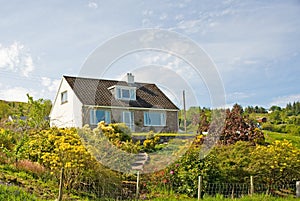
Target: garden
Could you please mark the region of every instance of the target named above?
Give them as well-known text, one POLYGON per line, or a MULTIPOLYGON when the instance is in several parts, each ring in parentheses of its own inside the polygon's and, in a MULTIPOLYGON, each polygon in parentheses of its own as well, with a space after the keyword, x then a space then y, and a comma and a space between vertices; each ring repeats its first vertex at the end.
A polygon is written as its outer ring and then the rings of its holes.
MULTIPOLYGON (((272 131, 266 131, 257 127, 257 122, 250 116, 257 116, 243 109, 238 105, 225 111, 224 127, 217 141, 212 139, 214 130, 210 126, 211 111, 203 109, 190 118, 189 128, 195 131, 187 135, 182 134, 158 133, 135 134, 130 131, 126 125, 121 123, 107 124, 100 122, 95 130, 86 126, 81 129, 71 128, 50 128, 45 119, 40 117, 47 113, 47 101, 29 99, 28 105, 13 106, 21 111, 29 111, 27 120, 4 121, 5 117, 1 118, 0 139, 0 200, 134 200, 138 199, 147 200, 230 200, 235 199, 242 200, 292 200, 296 195, 296 182, 300 180, 300 151, 297 131, 290 133, 287 129, 285 134, 272 131), (137 153, 145 153, 150 156, 142 169, 129 171, 135 162, 137 153), (143 141, 136 140, 135 136, 146 135, 143 141), (211 149, 207 150, 207 142, 214 143, 211 149), (114 147, 118 152, 111 151, 110 147, 114 147)), ((294 113, 285 118, 297 119, 294 113)), ((273 126, 280 125, 273 122, 273 126)), ((281 124, 287 124, 281 120, 281 124)))

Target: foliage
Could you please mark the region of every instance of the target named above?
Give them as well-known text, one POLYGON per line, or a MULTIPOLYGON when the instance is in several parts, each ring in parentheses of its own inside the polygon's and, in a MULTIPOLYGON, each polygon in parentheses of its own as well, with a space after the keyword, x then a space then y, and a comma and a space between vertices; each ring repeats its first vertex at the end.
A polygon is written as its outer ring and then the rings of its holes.
POLYGON ((49 123, 48 116, 50 112, 52 105, 50 100, 45 100, 41 99, 35 100, 28 94, 27 93, 28 101, 28 105, 27 122, 30 127, 33 128, 38 129, 36 128, 43 129, 49 127, 49 123))
POLYGON ((245 113, 249 114, 252 113, 267 113, 267 109, 263 108, 264 107, 254 106, 256 107, 251 106, 247 106, 245 109, 245 113))
POLYGON ((10 130, 6 129, 0 128, 0 145, 1 149, 0 150, 2 149, 6 149, 10 151, 12 151, 18 139, 16 138, 18 138, 17 134, 10 130))
POLYGON ((24 142, 19 150, 19 157, 33 161, 41 164, 50 170, 53 175, 57 178, 59 178, 61 168, 65 168, 64 175, 64 186, 67 188, 74 188, 80 181, 82 179, 89 177, 98 177, 100 174, 104 179, 109 173, 113 179, 114 174, 98 164, 95 158, 90 154, 82 143, 80 138, 75 128, 56 128, 54 127, 47 130, 38 131, 34 130, 29 134, 29 138, 24 142))
MULTIPOLYGON (((85 126, 81 129, 79 129, 79 134, 85 146, 94 157, 99 161, 112 169, 120 171, 126 171, 131 168, 131 164, 134 162, 134 155, 129 153, 138 153, 140 149, 140 142, 135 143, 131 140, 122 141, 122 139, 126 139, 126 133, 116 133, 113 127, 118 127, 118 124, 113 124, 105 125, 104 122, 100 122, 97 128, 91 130, 88 125, 85 126)), ((123 126, 123 124, 120 125, 123 126)))
POLYGON ((267 182, 267 184, 280 184, 298 180, 300 179, 299 175, 300 163, 300 150, 292 146, 292 144, 286 140, 281 141, 276 141, 270 145, 266 146, 257 146, 255 150, 252 153, 252 161, 249 166, 260 182, 267 182))
POLYGON ((291 124, 278 124, 280 125, 269 123, 271 122, 267 122, 262 125, 262 129, 270 131, 277 132, 284 134, 288 134, 298 136, 300 136, 300 127, 299 125, 291 124))
POLYGON ((295 115, 299 115, 300 113, 300 102, 293 102, 293 105, 292 103, 288 103, 286 106, 286 110, 288 114, 288 116, 295 115))
POLYGON ((264 130, 264 131, 266 138, 266 142, 268 143, 272 143, 277 140, 281 141, 286 140, 287 140, 291 143, 297 148, 300 149, 300 136, 297 136, 289 134, 285 134, 276 132, 268 131, 264 130))
POLYGON ((254 145, 250 142, 237 141, 237 143, 229 145, 216 145, 213 149, 203 160, 201 156, 201 150, 205 147, 197 146, 192 146, 183 157, 182 157, 172 165, 163 170, 148 176, 146 180, 149 181, 148 185, 150 189, 152 184, 154 189, 160 188, 163 189, 172 189, 173 192, 186 194, 189 196, 196 196, 197 192, 197 183, 199 174, 203 177, 204 185, 204 189, 207 183, 249 183, 250 176, 253 175, 256 183, 263 183, 267 181, 267 184, 285 184, 291 182, 293 183, 297 180, 299 180, 300 158, 300 150, 287 141, 277 141, 270 145, 254 145))
POLYGON ((10 107, 9 106, 5 101, 1 101, 0 99, 0 121, 2 118, 6 118, 10 115, 9 112, 10 107))
POLYGON ((158 143, 160 139, 160 137, 156 135, 154 135, 153 131, 151 131, 147 134, 146 139, 145 141, 144 139, 143 146, 143 151, 150 152, 155 151, 155 148, 158 143))
POLYGON ((140 149, 139 144, 141 143, 139 142, 134 143, 131 138, 131 132, 129 128, 127 127, 125 123, 112 123, 108 125, 107 125, 106 125, 103 121, 99 122, 98 127, 92 132, 96 133, 98 132, 100 136, 97 136, 103 139, 103 138, 107 138, 114 145, 118 148, 130 153, 138 153, 140 149))
POLYGON ((220 137, 220 142, 223 144, 233 144, 237 142, 238 141, 248 141, 253 143, 254 144, 258 143, 259 144, 264 143, 264 136, 261 130, 257 128, 254 122, 250 121, 250 120, 243 117, 243 110, 241 106, 237 104, 235 104, 232 109, 231 112, 228 108, 226 111, 226 115, 225 124, 224 128, 220 137))
POLYGON ((208 118, 205 112, 203 110, 200 114, 200 118, 199 120, 197 132, 198 134, 202 134, 203 132, 207 132, 209 129, 209 123, 208 118))
MULTIPOLYGON (((188 131, 195 132, 197 131, 198 125, 200 123, 203 114, 207 117, 207 121, 210 122, 211 116, 211 110, 208 108, 202 107, 204 108, 193 106, 186 111, 186 119, 187 127, 188 131)), ((184 118, 183 116, 184 112, 182 109, 179 113, 179 125, 181 129, 184 129, 184 118)))
POLYGON ((15 201, 22 201, 26 200, 37 201, 42 201, 42 199, 36 197, 36 196, 26 192, 22 189, 20 187, 12 186, 8 186, 0 185, 0 200, 15 201))

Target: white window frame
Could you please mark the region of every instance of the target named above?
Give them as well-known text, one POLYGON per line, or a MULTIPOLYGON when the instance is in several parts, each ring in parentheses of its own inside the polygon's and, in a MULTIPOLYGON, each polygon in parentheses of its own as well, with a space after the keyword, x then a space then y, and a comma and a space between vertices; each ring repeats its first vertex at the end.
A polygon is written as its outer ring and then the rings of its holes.
POLYGON ((128 87, 122 86, 118 86, 117 88, 116 86, 116 91, 115 95, 116 99, 125 100, 136 100, 136 88, 134 87, 128 87), (125 92, 123 91, 128 90, 129 94, 129 97, 125 97, 125 92))
POLYGON ((133 132, 135 128, 134 125, 134 112, 132 111, 123 111, 122 114, 122 122, 126 124, 133 132), (127 114, 129 118, 129 122, 127 122, 129 123, 125 122, 125 117, 127 114))
POLYGON ((61 91, 61 104, 63 104, 68 102, 68 95, 67 91, 63 91, 62 93, 61 91))
POLYGON ((99 109, 91 109, 90 112, 90 119, 89 121, 90 125, 97 125, 100 121, 97 120, 97 115, 96 117, 97 111, 103 111, 104 113, 104 122, 108 124, 111 123, 111 112, 107 110, 99 109))
POLYGON ((166 126, 166 114, 165 112, 155 111, 145 111, 144 114, 144 126, 166 126), (160 117, 160 123, 159 125, 155 124, 152 124, 151 121, 151 114, 154 115, 159 115, 160 117))

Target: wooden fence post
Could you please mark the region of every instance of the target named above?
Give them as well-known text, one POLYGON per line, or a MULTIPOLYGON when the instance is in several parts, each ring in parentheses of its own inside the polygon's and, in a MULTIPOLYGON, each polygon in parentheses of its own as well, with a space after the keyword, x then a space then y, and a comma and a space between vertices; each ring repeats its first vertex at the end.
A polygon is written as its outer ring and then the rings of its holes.
POLYGON ((140 175, 138 170, 137 174, 137 178, 136 187, 136 199, 140 198, 139 197, 139 185, 140 175))
POLYGON ((201 198, 202 188, 202 176, 198 176, 198 200, 202 199, 201 198))
POLYGON ((64 175, 63 177, 64 173, 64 169, 62 166, 61 170, 60 179, 59 189, 59 193, 57 201, 62 201, 63 189, 63 185, 64 175))
POLYGON ((297 181, 296 184, 296 197, 299 198, 300 198, 300 181, 297 181))
POLYGON ((253 176, 250 176, 250 195, 252 196, 254 193, 254 189, 253 176))

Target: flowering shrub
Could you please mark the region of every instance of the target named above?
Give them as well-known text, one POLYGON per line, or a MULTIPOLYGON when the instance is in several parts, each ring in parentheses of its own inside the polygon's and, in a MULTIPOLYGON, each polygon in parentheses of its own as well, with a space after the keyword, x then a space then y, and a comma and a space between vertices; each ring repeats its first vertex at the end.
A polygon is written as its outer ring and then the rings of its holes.
POLYGON ((250 168, 254 173, 257 177, 256 179, 262 182, 266 182, 269 184, 274 184, 290 182, 294 180, 295 181, 300 179, 300 149, 295 148, 289 141, 285 140, 283 141, 277 141, 267 146, 257 146, 255 150, 252 153, 252 163, 250 164, 250 168))
POLYGON ((254 146, 251 142, 238 141, 235 145, 217 145, 203 160, 199 155, 202 147, 196 144, 189 149, 186 154, 173 164, 162 170, 149 175, 145 180, 148 181, 147 185, 149 190, 160 188, 171 189, 176 193, 186 194, 195 197, 197 194, 197 188, 198 176, 203 176, 203 188, 208 183, 249 183, 250 176, 254 176, 255 183, 280 184, 286 184, 290 182, 294 183, 300 179, 300 150, 296 148, 289 142, 285 140, 283 141, 276 141, 268 146, 262 145, 258 145, 254 146))
POLYGON ((155 150, 155 147, 158 143, 160 139, 160 137, 159 136, 155 136, 153 132, 154 131, 151 131, 147 134, 146 139, 145 141, 144 139, 143 146, 144 151, 149 152, 151 152, 155 150))
MULTIPOLYGON (((56 128, 54 127, 49 129, 40 131, 34 130, 30 133, 26 141, 24 141, 19 151, 19 157, 40 163, 46 168, 50 170, 52 175, 59 179, 61 169, 64 168, 64 186, 67 188, 74 188, 78 184, 80 180, 88 177, 92 178, 97 175, 102 176, 107 175, 108 171, 112 178, 114 177, 114 173, 105 169, 105 168, 98 164, 96 160, 88 151, 82 143, 76 128, 56 128)), ((23 162, 26 169, 30 169, 28 162, 23 162)), ((106 183, 110 183, 108 179, 106 183)))

